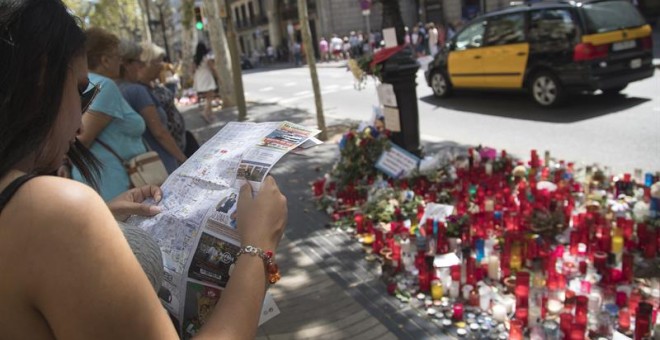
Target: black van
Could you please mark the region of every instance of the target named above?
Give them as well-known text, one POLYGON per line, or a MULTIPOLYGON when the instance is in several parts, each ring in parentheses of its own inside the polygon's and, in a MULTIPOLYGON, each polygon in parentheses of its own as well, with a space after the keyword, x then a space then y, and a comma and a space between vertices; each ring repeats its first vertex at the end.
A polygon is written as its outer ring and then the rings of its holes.
POLYGON ((448 42, 446 48, 437 54, 425 73, 427 82, 437 97, 446 97, 455 89, 516 89, 527 90, 538 104, 545 107, 555 106, 561 103, 568 93, 601 90, 605 93, 617 93, 624 89, 628 83, 654 76, 654 68, 652 62, 652 30, 639 12, 630 2, 623 0, 596 0, 580 2, 545 2, 514 7, 490 13, 472 20, 448 42))

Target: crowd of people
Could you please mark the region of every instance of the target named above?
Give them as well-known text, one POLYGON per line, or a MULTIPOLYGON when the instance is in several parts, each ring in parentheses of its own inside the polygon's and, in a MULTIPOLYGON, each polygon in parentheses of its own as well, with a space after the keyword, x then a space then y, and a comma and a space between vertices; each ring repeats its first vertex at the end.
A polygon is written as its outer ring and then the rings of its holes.
MULTIPOLYGON (((132 188, 122 161, 151 149, 156 151, 171 172, 188 157, 185 125, 173 102, 173 94, 167 87, 167 73, 161 77, 164 66, 164 50, 153 44, 121 40, 112 33, 99 28, 81 29, 80 22, 60 0, 1 0, 0 5, 0 269, 4 276, 0 288, 0 327, 7 338, 179 339, 175 326, 157 296, 163 277, 163 265, 158 244, 143 231, 120 223, 132 214, 148 216, 159 214, 159 207, 146 203, 145 199, 162 200, 164 193, 155 185, 132 188)), ((215 310, 197 336, 201 338, 250 338, 255 336, 268 278, 263 259, 245 254, 236 260, 232 276, 215 310)), ((242 246, 275 251, 287 220, 286 200, 271 177, 267 177, 255 197, 249 184, 242 186, 237 205, 237 226, 242 246)))
MULTIPOLYGON (((365 34, 361 31, 350 31, 348 35, 341 37, 337 34, 333 34, 329 40, 322 36, 318 43, 321 62, 335 61, 353 58, 358 58, 367 53, 375 52, 384 47, 385 45, 381 32, 377 31, 365 34)), ((461 21, 457 21, 446 25, 437 25, 432 22, 425 24, 421 22, 411 28, 405 27, 405 43, 411 45, 417 57, 429 56, 433 56, 438 53, 453 36, 461 26, 461 21)))

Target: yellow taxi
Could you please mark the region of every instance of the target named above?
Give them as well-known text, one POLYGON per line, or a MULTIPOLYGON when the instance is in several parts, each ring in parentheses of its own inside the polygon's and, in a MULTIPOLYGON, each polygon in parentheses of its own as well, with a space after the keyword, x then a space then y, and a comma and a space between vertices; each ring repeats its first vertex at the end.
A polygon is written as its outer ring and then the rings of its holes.
POLYGON ((652 62, 652 30, 637 9, 627 0, 596 0, 580 2, 546 2, 514 7, 490 13, 475 19, 466 25, 448 42, 446 48, 437 54, 425 73, 427 82, 435 96, 442 98, 450 95, 453 89, 480 89, 527 90, 535 102, 544 107, 560 105, 568 94, 600 90, 607 94, 618 93, 630 83, 653 76, 654 70, 652 62))

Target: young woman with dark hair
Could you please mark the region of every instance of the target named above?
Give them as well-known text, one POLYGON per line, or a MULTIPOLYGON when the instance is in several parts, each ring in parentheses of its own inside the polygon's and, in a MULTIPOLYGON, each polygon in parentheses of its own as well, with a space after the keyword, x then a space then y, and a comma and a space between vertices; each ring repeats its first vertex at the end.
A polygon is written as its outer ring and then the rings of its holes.
MULTIPOLYGON (((0 283, 0 327, 5 338, 51 339, 56 338, 99 339, 178 339, 173 325, 117 225, 108 207, 97 193, 86 185, 68 179, 45 175, 57 169, 65 155, 69 153, 81 128, 81 105, 91 98, 87 91, 89 85, 83 33, 60 0, 1 0, 0 5, 0 271, 3 277, 0 283)), ((216 309, 198 335, 202 338, 247 338, 254 337, 267 282, 263 259, 245 254, 238 258, 232 276, 216 309)), ((243 186, 238 204, 238 228, 243 244, 271 250, 277 247, 286 222, 286 200, 279 191, 273 179, 269 177, 253 199, 250 186, 243 186)), ((77 166, 86 170, 84 161, 77 166)))
POLYGON ((196 48, 196 52, 194 56, 194 79, 193 86, 199 98, 203 98, 205 102, 204 110, 202 114, 203 119, 208 123, 211 123, 215 121, 212 111, 212 102, 215 97, 215 92, 217 89, 216 79, 218 79, 214 64, 214 60, 207 47, 203 42, 199 42, 196 48))

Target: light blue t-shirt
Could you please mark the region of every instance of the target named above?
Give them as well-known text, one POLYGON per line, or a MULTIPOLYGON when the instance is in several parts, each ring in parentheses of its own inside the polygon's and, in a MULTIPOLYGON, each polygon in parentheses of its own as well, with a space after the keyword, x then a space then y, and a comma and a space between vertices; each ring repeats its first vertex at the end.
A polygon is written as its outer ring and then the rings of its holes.
MULTIPOLYGON (((135 111, 140 112, 145 108, 149 106, 154 106, 158 113, 159 118, 164 127, 167 128, 167 114, 153 95, 148 87, 142 84, 125 82, 119 82, 118 85, 121 92, 126 100, 135 111)), ((164 148, 147 128, 144 134, 144 138, 150 148, 158 153, 168 173, 170 174, 175 171, 179 164, 175 157, 164 148)))
MULTIPOLYGON (((100 87, 100 91, 92 103, 89 110, 107 115, 113 119, 96 138, 99 139, 109 146, 125 161, 145 152, 146 148, 142 139, 145 128, 145 123, 143 119, 125 100, 118 87, 112 79, 90 72, 88 76, 90 81, 100 87)), ((102 164, 99 183, 100 194, 105 201, 109 201, 130 188, 131 184, 127 173, 121 161, 97 142, 92 144, 91 151, 102 164)), ((78 169, 73 168, 72 177, 79 181, 84 182, 78 169)))

